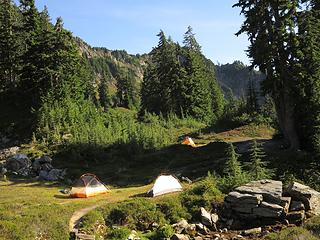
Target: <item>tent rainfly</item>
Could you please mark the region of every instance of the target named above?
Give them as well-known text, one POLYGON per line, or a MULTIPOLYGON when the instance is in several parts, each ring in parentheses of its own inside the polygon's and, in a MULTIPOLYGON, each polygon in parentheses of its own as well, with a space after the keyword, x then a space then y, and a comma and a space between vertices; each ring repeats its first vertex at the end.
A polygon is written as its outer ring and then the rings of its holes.
POLYGON ((177 179, 171 175, 160 175, 156 180, 152 188, 147 193, 147 195, 154 197, 165 194, 175 192, 182 191, 182 187, 177 179))
POLYGON ((73 197, 85 198, 107 193, 109 191, 105 185, 101 182, 99 180, 94 174, 86 173, 88 174, 83 174, 75 183, 72 187, 71 191, 70 192, 70 196, 73 197))
POLYGON ((196 145, 193 141, 192 138, 187 136, 188 137, 185 137, 181 144, 186 145, 193 146, 191 147, 196 147, 196 145))

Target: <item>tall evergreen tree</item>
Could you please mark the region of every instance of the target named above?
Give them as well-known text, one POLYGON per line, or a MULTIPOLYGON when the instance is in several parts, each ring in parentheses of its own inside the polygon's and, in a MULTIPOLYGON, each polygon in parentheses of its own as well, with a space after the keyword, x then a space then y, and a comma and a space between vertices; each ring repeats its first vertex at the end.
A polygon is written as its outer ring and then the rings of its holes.
POLYGON ((154 48, 151 54, 151 62, 144 75, 144 82, 142 86, 142 111, 146 110, 160 114, 160 113, 167 115, 172 112, 180 115, 182 107, 181 105, 183 101, 181 94, 181 81, 183 81, 183 71, 177 53, 178 46, 169 39, 167 39, 163 31, 158 34, 159 40, 158 46, 154 48))
POLYGON ((320 156, 320 44, 319 46, 320 38, 320 1, 307 1, 311 9, 307 9, 300 13, 299 20, 299 28, 298 34, 300 45, 298 55, 300 60, 297 66, 301 79, 298 84, 298 98, 301 99, 297 104, 296 111, 297 115, 296 120, 299 131, 300 138, 302 139, 303 147, 313 151, 319 160, 320 156))
POLYGON ((248 50, 248 54, 252 59, 252 66, 258 66, 262 72, 267 75, 264 85, 266 92, 271 94, 274 100, 276 108, 279 124, 285 137, 292 149, 300 148, 300 144, 294 120, 294 113, 295 101, 293 94, 296 83, 295 71, 296 63, 296 56, 294 52, 298 44, 297 37, 295 33, 296 29, 296 21, 299 4, 298 0, 284 0, 280 1, 276 0, 262 0, 258 1, 252 0, 240 0, 234 6, 240 7, 245 20, 240 30, 237 34, 245 33, 249 36, 249 40, 251 44, 248 50))
POLYGON ((5 90, 9 88, 13 88, 17 83, 18 79, 18 73, 20 65, 19 62, 20 55, 19 40, 18 30, 19 26, 19 16, 17 10, 15 6, 11 0, 0 0, 0 91, 5 90))
POLYGON ((123 70, 118 73, 116 77, 117 81, 116 85, 117 89, 117 93, 118 103, 119 106, 127 108, 131 108, 138 107, 138 100, 137 93, 138 91, 136 85, 135 87, 134 78, 134 74, 130 69, 126 71, 123 71, 123 70))

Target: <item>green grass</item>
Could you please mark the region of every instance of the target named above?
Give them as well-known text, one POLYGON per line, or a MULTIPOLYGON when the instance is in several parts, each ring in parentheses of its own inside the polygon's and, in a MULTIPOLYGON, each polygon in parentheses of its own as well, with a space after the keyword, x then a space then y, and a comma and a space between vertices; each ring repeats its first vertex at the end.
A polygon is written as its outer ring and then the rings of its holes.
POLYGON ((15 239, 19 240, 23 238, 27 240, 42 236, 46 239, 69 239, 69 221, 74 211, 89 206, 97 204, 107 204, 124 200, 135 194, 146 192, 151 186, 114 189, 108 194, 86 199, 77 199, 69 198, 57 191, 65 186, 43 183, 34 181, 28 182, 29 181, 13 182, 8 182, 0 182, 0 187, 1 191, 0 198, 0 230, 1 234, 0 239, 10 240, 15 239))
MULTIPOLYGON (((169 146, 156 150, 135 151, 130 144, 120 144, 108 146, 101 145, 77 144, 64 146, 64 148, 57 149, 53 148, 49 149, 44 145, 37 143, 26 145, 24 151, 34 157, 46 153, 53 154, 55 167, 67 167, 71 177, 76 178, 85 172, 93 172, 105 182, 116 185, 133 186, 122 188, 113 188, 110 194, 87 199, 69 199, 57 191, 66 186, 27 180, 20 181, 12 179, 8 182, 0 182, 0 239, 34 239, 38 237, 44 239, 69 239, 69 221, 74 211, 90 206, 100 204, 108 205, 112 203, 124 201, 134 195, 146 192, 152 185, 137 187, 138 186, 151 183, 159 173, 179 173, 184 176, 195 178, 206 176, 208 171, 221 173, 225 159, 225 153, 226 143, 220 142, 214 142, 216 134, 222 135, 227 133, 210 133, 202 132, 200 138, 195 138, 196 143, 201 142, 203 138, 212 143, 198 148, 194 148, 178 144, 169 146)), ((161 202, 167 198, 172 199, 167 201, 162 207, 168 216, 168 221, 175 221, 181 217, 190 218, 190 215, 186 214, 185 209, 197 203, 197 197, 190 191, 190 197, 184 197, 186 206, 181 206, 175 199, 179 194, 161 197, 154 199, 154 203, 161 202), (179 209, 173 213, 170 208, 179 209)), ((206 191, 201 182, 198 190, 203 192, 203 199, 208 203, 215 192, 206 191)), ((176 138, 180 133, 181 128, 172 133, 176 138)), ((183 130, 183 134, 193 132, 190 128, 183 130)), ((263 126, 261 130, 255 128, 251 131, 265 131, 263 126)), ((242 129, 250 129, 250 126, 242 129)), ((234 139, 238 138, 235 134, 234 139)), ((94 221, 94 217, 90 220, 94 221)))

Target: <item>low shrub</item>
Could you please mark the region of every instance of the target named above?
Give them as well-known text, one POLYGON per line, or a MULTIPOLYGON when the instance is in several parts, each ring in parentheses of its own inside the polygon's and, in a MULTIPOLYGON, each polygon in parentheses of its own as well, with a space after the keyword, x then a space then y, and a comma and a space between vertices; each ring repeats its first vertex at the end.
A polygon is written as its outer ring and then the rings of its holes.
POLYGON ((168 197, 164 198, 161 202, 157 204, 161 212, 165 215, 165 219, 169 221, 171 222, 169 223, 175 223, 179 221, 183 218, 185 219, 189 219, 192 217, 191 216, 187 211, 187 209, 183 206, 182 206, 180 197, 179 196, 176 196, 172 197, 168 197))
POLYGON ((79 227, 87 233, 89 234, 93 234, 98 237, 101 236, 103 236, 105 233, 105 222, 102 214, 100 211, 94 210, 96 211, 91 211, 87 214, 81 219, 81 222, 79 227))
POLYGON ((198 217, 198 215, 200 207, 203 207, 210 210, 212 207, 212 203, 215 202, 221 202, 223 199, 223 195, 219 189, 217 187, 216 177, 215 177, 209 173, 207 177, 195 184, 195 186, 189 189, 182 194, 181 199, 182 205, 186 207, 189 213, 194 217, 198 217))
POLYGON ((156 204, 147 199, 140 198, 142 199, 135 199, 123 202, 116 205, 115 208, 111 209, 109 213, 105 217, 106 222, 113 225, 117 225, 126 226, 132 229, 143 231, 148 230, 153 223, 157 223, 163 225, 166 221, 163 213, 158 210, 156 204))
POLYGON ((131 233, 131 230, 125 227, 121 227, 117 228, 110 228, 108 229, 106 239, 111 240, 120 240, 127 239, 131 233))
POLYGON ((318 239, 318 238, 314 236, 307 230, 301 227, 294 227, 292 228, 288 228, 283 230, 279 233, 273 233, 269 234, 264 238, 267 240, 303 240, 314 240, 318 239))
POLYGON ((161 239, 166 238, 166 239, 171 238, 174 234, 175 232, 172 226, 168 224, 165 224, 165 225, 159 228, 157 232, 157 236, 161 239))
POLYGON ((320 237, 320 216, 315 216, 317 217, 314 217, 308 220, 303 226, 305 228, 310 231, 315 235, 318 237, 320 237))

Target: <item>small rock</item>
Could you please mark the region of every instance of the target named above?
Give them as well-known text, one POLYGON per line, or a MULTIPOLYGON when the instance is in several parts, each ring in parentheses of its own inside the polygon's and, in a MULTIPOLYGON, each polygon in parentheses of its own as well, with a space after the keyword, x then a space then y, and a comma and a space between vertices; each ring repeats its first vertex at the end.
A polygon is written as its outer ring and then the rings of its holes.
POLYGON ((191 180, 187 177, 182 176, 181 179, 181 180, 186 182, 190 184, 192 184, 192 180, 191 180))
POLYGON ((200 210, 201 214, 201 221, 204 225, 208 226, 212 226, 212 222, 210 213, 206 211, 202 206, 200 210))
POLYGON ((213 234, 213 237, 218 238, 222 237, 221 236, 220 234, 213 234))
POLYGON ((211 215, 211 219, 212 223, 217 223, 219 219, 219 218, 218 214, 214 214, 216 213, 212 214, 211 215))
POLYGON ((262 230, 261 227, 257 227, 259 228, 254 228, 245 230, 243 231, 243 235, 252 235, 261 233, 262 230))
POLYGON ((232 240, 238 240, 243 239, 245 238, 241 235, 237 235, 233 237, 232 240))
POLYGON ((223 233, 229 232, 228 231, 228 229, 226 228, 224 228, 220 231, 223 233))
POLYGON ((180 233, 179 234, 183 232, 188 226, 188 222, 184 219, 183 219, 177 223, 173 224, 172 226, 176 233, 180 233))
POLYGON ((209 232, 208 228, 204 225, 201 223, 197 223, 195 224, 196 226, 196 230, 201 233, 204 234, 208 234, 209 232))
POLYGON ((190 224, 184 229, 184 233, 185 233, 191 236, 195 236, 197 232, 196 231, 196 225, 194 224, 190 224))
POLYGON ((173 240, 189 240, 189 237, 187 235, 181 234, 176 234, 178 233, 174 234, 171 238, 173 240))

